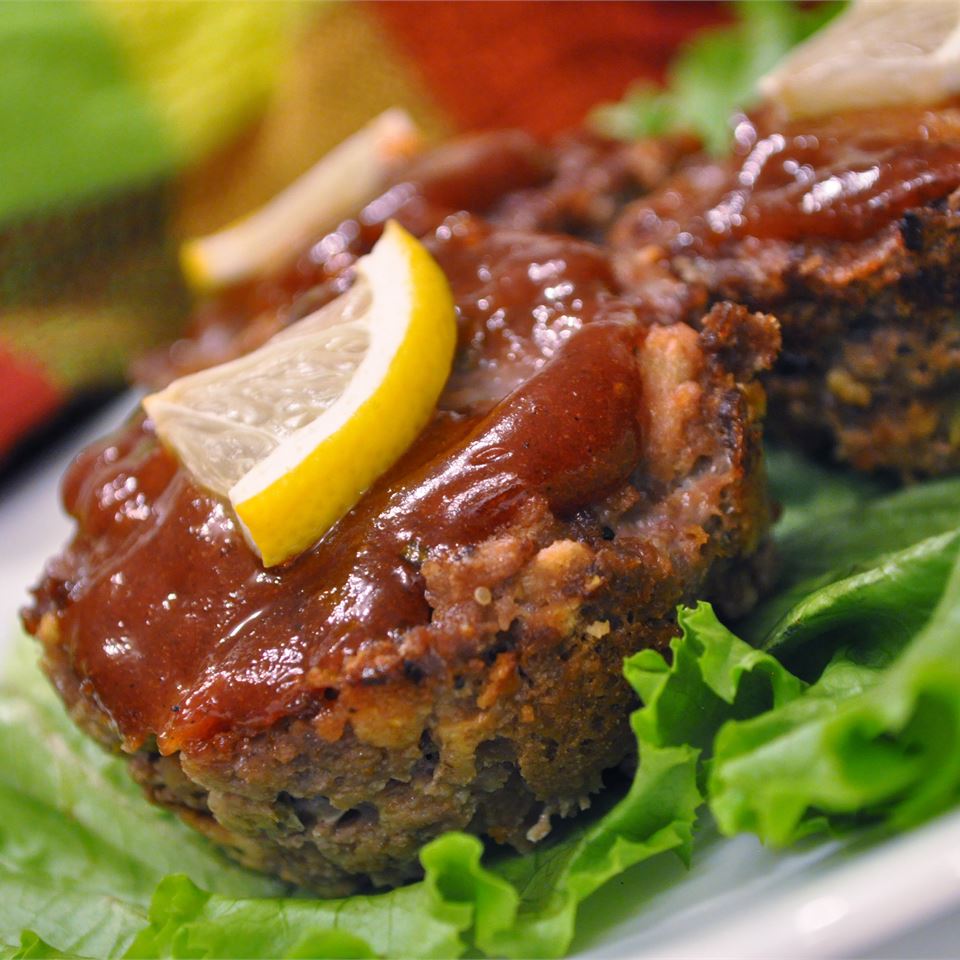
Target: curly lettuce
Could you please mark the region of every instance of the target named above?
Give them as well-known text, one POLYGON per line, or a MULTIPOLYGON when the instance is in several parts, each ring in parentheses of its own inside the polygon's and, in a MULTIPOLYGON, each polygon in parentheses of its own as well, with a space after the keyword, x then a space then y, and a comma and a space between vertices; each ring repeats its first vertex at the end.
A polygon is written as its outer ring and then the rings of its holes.
POLYGON ((641 860, 671 850, 688 857, 701 794, 696 784, 698 749, 657 732, 659 722, 644 711, 657 709, 658 699, 641 663, 627 668, 632 683, 646 688, 649 704, 633 716, 641 762, 626 795, 595 820, 575 823, 559 840, 530 855, 484 858, 483 844, 475 837, 451 832, 423 849, 424 881, 386 893, 331 900, 314 899, 229 863, 204 839, 146 801, 129 778, 123 760, 108 755, 76 730, 34 665, 22 658, 0 688, 0 956, 157 957, 453 957, 470 950, 505 956, 560 956, 571 942, 578 905, 606 881, 641 860))
POLYGON ((696 819, 705 802, 723 833, 751 832, 778 846, 822 829, 839 830, 870 822, 891 830, 907 827, 955 803, 960 792, 960 479, 929 483, 892 494, 845 473, 818 469, 791 455, 774 452, 770 467, 775 489, 785 505, 779 589, 740 627, 750 644, 721 623, 708 603, 679 611, 680 633, 666 656, 648 649, 628 658, 623 671, 643 704, 631 717, 640 761, 625 793, 592 818, 581 818, 529 856, 495 854, 474 837, 449 833, 423 848, 424 880, 391 892, 320 901, 232 865, 203 839, 142 798, 120 761, 79 734, 31 662, 15 665, 0 692, 0 957, 288 957, 457 956, 467 953, 509 957, 562 955, 574 937, 579 904, 628 867, 665 851, 690 858, 696 819))
POLYGON ((890 829, 903 829, 946 809, 960 797, 960 527, 888 555, 810 593, 783 615, 769 636, 771 645, 786 646, 802 668, 828 656, 825 667, 803 693, 762 714, 725 725, 715 739, 709 782, 710 807, 723 833, 754 831, 766 842, 782 846, 814 831, 877 822, 890 829))

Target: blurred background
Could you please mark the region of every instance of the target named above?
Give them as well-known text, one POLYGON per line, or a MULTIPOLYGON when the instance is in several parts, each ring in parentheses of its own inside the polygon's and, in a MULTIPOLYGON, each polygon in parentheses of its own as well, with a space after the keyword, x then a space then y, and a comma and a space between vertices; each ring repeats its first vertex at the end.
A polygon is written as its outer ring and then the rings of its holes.
POLYGON ((677 46, 699 27, 724 22, 728 10, 718 3, 620 2, 437 2, 242 0, 9 0, 0 3, 0 370, 0 478, 8 476, 41 445, 121 387, 134 358, 177 337, 192 304, 180 274, 176 251, 182 239, 214 231, 268 199, 371 117, 393 104, 406 108, 430 139, 470 130, 517 125, 543 137, 577 125, 597 102, 616 100, 637 79, 658 82, 677 46))

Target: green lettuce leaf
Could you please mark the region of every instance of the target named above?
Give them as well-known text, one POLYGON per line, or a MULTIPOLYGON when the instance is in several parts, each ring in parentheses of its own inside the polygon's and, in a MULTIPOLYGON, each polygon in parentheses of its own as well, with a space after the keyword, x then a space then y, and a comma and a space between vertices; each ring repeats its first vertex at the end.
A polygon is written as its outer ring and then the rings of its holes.
MULTIPOLYGON (((626 797, 592 826, 578 826, 564 840, 522 857, 504 858, 490 867, 491 874, 505 882, 503 889, 507 894, 499 903, 476 903, 475 944, 490 956, 527 957, 552 957, 562 955, 572 939, 578 905, 613 876, 658 853, 674 850, 688 861, 696 812, 702 801, 696 783, 697 751, 687 746, 657 748, 641 743, 638 770, 626 797)), ((634 730, 639 726, 634 715, 634 730)))
POLYGON ((681 636, 672 641, 670 663, 655 650, 643 650, 627 660, 626 673, 646 706, 634 717, 638 740, 660 746, 689 744, 700 750, 709 750, 718 729, 728 720, 756 714, 789 701, 799 694, 804 684, 790 673, 772 656, 745 643, 719 622, 710 604, 701 602, 693 609, 681 608, 679 617, 681 636))
POLYGON ((20 662, 5 665, 0 692, 0 942, 36 950, 45 942, 60 954, 101 957, 121 955, 147 920, 147 908, 158 881, 171 872, 186 873, 200 885, 234 895, 266 895, 284 890, 279 884, 234 866, 178 821, 146 802, 119 760, 110 756, 75 728, 32 661, 34 646, 23 643, 16 649, 20 662), (37 943, 25 944, 20 935, 31 930, 37 943))
POLYGON ((352 958, 384 956, 457 957, 464 951, 459 933, 470 924, 471 912, 469 905, 446 904, 423 882, 379 896, 356 896, 338 900, 295 898, 262 899, 229 897, 203 891, 184 876, 171 876, 160 882, 151 904, 149 925, 141 931, 125 956, 137 958, 180 957, 309 957, 352 958))
MULTIPOLYGON (((792 666, 810 686, 779 677, 781 696, 766 709, 727 720, 713 742, 707 790, 712 813, 723 833, 754 832, 770 844, 783 845, 816 831, 872 822, 890 830, 906 828, 951 806, 960 796, 960 478, 929 482, 889 494, 836 470, 811 485, 811 468, 787 453, 773 456, 772 480, 792 522, 779 540, 783 566, 780 590, 741 625, 746 636, 769 653, 792 666)), ((698 660, 723 663, 731 642, 722 627, 704 611, 698 619, 687 619, 692 649, 703 647, 698 660)), ((736 679, 733 668, 723 667, 728 679, 736 679)))
MULTIPOLYGON (((108 755, 76 730, 33 663, 24 662, 5 672, 8 679, 0 691, 0 941, 7 956, 41 956, 44 949, 84 957, 270 957, 457 956, 468 950, 508 956, 560 956, 571 943, 579 904, 606 881, 641 860, 671 849, 688 858, 697 808, 703 803, 697 784, 698 749, 663 729, 675 686, 688 680, 661 658, 640 655, 629 663, 626 674, 648 703, 632 717, 642 760, 625 796, 590 820, 580 819, 532 854, 485 857, 479 839, 452 832, 422 850, 425 880, 388 893, 331 900, 313 900, 227 862, 204 839, 143 799, 119 758, 108 755)), ((767 655, 743 648, 750 662, 767 655)), ((30 658, 33 648, 23 645, 20 656, 30 658)), ((702 744, 711 739, 704 726, 702 744)))
POLYGON ((593 113, 590 120, 602 133, 623 139, 662 135, 673 130, 689 131, 699 135, 711 152, 722 152, 729 146, 731 135, 729 120, 736 109, 750 107, 755 99, 757 81, 766 73, 794 46, 817 30, 843 7, 841 3, 825 3, 802 7, 794 3, 752 0, 731 5, 735 20, 730 26, 700 32, 682 49, 669 69, 665 89, 644 84, 633 87, 620 103, 600 105, 593 113))
POLYGON ((702 801, 695 782, 696 750, 650 749, 626 798, 591 826, 579 825, 564 838, 529 856, 502 856, 488 867, 481 864, 482 844, 474 837, 452 832, 426 846, 421 854, 426 880, 386 894, 353 897, 330 901, 299 899, 240 899, 207 894, 181 876, 162 881, 150 909, 150 921, 126 955, 130 957, 230 957, 234 956, 331 957, 392 956, 441 957, 460 955, 467 946, 460 934, 467 932, 474 947, 492 956, 561 956, 572 938, 578 904, 611 877, 643 859, 668 850, 689 851, 695 811, 702 801))
MULTIPOLYGON (((818 610, 826 614, 822 622, 824 631, 831 628, 833 612, 827 600, 834 594, 847 593, 871 605, 876 616, 870 629, 896 629, 899 621, 904 637, 912 633, 918 608, 928 614, 932 608, 914 603, 903 593, 913 581, 923 582, 922 568, 943 563, 943 550, 950 548, 937 538, 955 538, 960 528, 960 478, 931 481, 891 493, 876 481, 863 479, 842 470, 829 470, 809 464, 796 454, 774 449, 768 455, 772 493, 784 506, 783 521, 776 531, 781 568, 776 591, 739 626, 748 641, 789 659, 799 647, 810 646, 815 637, 808 630, 798 631, 798 623, 810 620, 818 610)), ((844 609, 867 620, 870 612, 850 602, 844 609)), ((818 642, 813 653, 824 650, 824 642, 818 642)))
POLYGON ((775 535, 783 553, 783 545, 798 531, 811 532, 826 520, 854 509, 890 491, 889 486, 874 478, 861 475, 844 468, 826 466, 806 458, 794 450, 775 444, 768 444, 764 452, 771 494, 780 507, 781 512, 776 522, 775 535))
POLYGON ((857 822, 879 822, 891 829, 903 829, 943 810, 955 802, 960 790, 960 539, 957 531, 927 540, 859 577, 855 589, 843 582, 822 588, 791 614, 792 646, 813 643, 829 630, 840 643, 818 680, 800 697, 760 716, 726 725, 717 736, 709 786, 711 809, 723 832, 753 831, 766 841, 780 846, 827 825, 842 827, 855 818, 857 822))
POLYGON ((680 610, 681 636, 673 641, 669 659, 652 650, 643 651, 627 659, 624 673, 644 704, 630 719, 639 747, 639 766, 625 796, 594 821, 577 820, 560 839, 526 856, 499 856, 483 864, 481 842, 464 834, 449 834, 426 846, 421 854, 426 880, 389 894, 332 901, 243 899, 207 894, 181 877, 163 881, 151 905, 149 926, 135 939, 129 957, 229 957, 241 950, 252 956, 366 956, 371 955, 453 956, 469 946, 494 957, 561 956, 573 938, 578 906, 610 879, 642 860, 671 849, 689 861, 696 813, 703 799, 697 785, 699 756, 725 721, 777 707, 799 696, 806 685, 784 669, 774 657, 743 642, 718 622, 709 604, 700 604, 695 610, 680 610))
POLYGON ((21 935, 20 944, 16 946, 0 943, 0 960, 46 960, 46 958, 56 958, 56 960, 83 960, 79 955, 66 953, 49 945, 45 942, 32 931, 26 930, 21 935))
POLYGON ((874 820, 894 829, 911 824, 956 801, 960 781, 960 480, 928 483, 896 494, 841 472, 821 470, 776 450, 770 459, 774 488, 785 506, 781 590, 742 626, 752 646, 721 624, 707 603, 679 611, 681 633, 666 656, 647 649, 626 660, 625 674, 644 704, 631 717, 640 763, 624 794, 608 791, 591 816, 557 827, 555 838, 527 856, 486 853, 476 837, 448 833, 422 850, 425 880, 388 893, 331 900, 315 900, 230 864, 202 838, 142 799, 120 759, 108 755, 76 730, 32 662, 14 666, 0 692, 0 957, 458 956, 465 953, 512 957, 561 955, 572 942, 580 903, 629 866, 667 850, 689 859, 696 815, 705 794, 723 832, 753 831, 771 843, 785 843, 814 830, 874 820))

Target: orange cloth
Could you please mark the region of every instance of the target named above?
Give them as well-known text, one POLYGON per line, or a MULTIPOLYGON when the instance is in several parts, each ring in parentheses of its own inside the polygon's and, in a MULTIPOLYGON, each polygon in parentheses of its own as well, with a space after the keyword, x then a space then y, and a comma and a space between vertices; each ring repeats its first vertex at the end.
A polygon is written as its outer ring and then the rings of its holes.
POLYGON ((176 267, 176 241, 186 235, 211 231, 266 200, 367 119, 394 104, 406 107, 429 136, 438 137, 460 130, 519 125, 544 136, 579 123, 594 103, 618 99, 634 79, 659 79, 679 42, 700 27, 726 19, 717 3, 621 2, 397 2, 386 0, 318 4, 299 20, 270 97, 257 122, 168 181, 110 191, 77 205, 49 210, 0 230, 0 462, 17 441, 77 392, 120 384, 127 364, 141 351, 175 336, 189 303, 176 267))

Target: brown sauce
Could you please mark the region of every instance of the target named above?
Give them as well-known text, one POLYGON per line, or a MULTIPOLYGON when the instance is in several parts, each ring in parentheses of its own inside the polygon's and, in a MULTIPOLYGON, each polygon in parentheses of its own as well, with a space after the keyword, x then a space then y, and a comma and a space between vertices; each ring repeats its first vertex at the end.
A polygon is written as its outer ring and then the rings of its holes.
MULTIPOLYGON (((387 219, 395 219, 416 236, 430 235, 448 217, 461 212, 476 214, 496 223, 539 232, 560 232, 599 239, 602 233, 596 219, 612 220, 616 207, 614 195, 622 202, 640 189, 639 182, 655 157, 636 158, 625 144, 583 134, 565 137, 547 148, 522 131, 508 130, 461 136, 421 154, 396 171, 381 195, 300 253, 294 261, 263 278, 238 284, 200 308, 191 324, 191 338, 174 347, 174 362, 188 369, 216 362, 224 349, 244 347, 244 336, 253 334, 245 349, 256 345, 257 333, 249 328, 263 325, 261 340, 282 324, 292 322, 344 291, 351 281, 350 270, 356 258, 370 251, 387 219), (197 344, 206 335, 208 355, 197 344)), ((680 147, 672 142, 655 156, 663 165, 680 147)), ((157 358, 161 373, 147 371, 147 379, 162 381, 164 359, 157 358)))
POLYGON ((447 216, 462 211, 484 215, 506 194, 543 185, 552 175, 556 157, 529 135, 515 129, 461 136, 414 157, 398 170, 382 193, 357 213, 303 251, 291 264, 264 278, 237 284, 197 313, 192 332, 215 323, 231 326, 241 325, 262 314, 286 310, 307 288, 328 284, 331 288, 320 293, 328 299, 342 292, 350 280, 345 274, 356 258, 368 252, 379 237, 386 220, 394 219, 415 235, 422 236, 433 231, 447 216))
POLYGON ((731 162, 695 165, 674 179, 634 216, 636 238, 667 243, 673 251, 707 252, 748 237, 786 241, 858 241, 870 236, 911 209, 945 198, 960 185, 960 106, 949 105, 936 109, 908 108, 857 113, 777 125, 768 118, 742 119, 736 127, 737 149, 731 162))
POLYGON ((53 610, 59 618, 62 645, 90 694, 113 720, 129 749, 156 735, 164 752, 266 727, 285 715, 314 711, 323 694, 306 681, 310 671, 338 672, 348 657, 397 642, 403 630, 431 622, 417 556, 474 545, 505 527, 532 501, 566 515, 623 484, 635 465, 640 447, 640 381, 635 358, 639 333, 630 311, 611 296, 607 261, 595 247, 566 238, 496 232, 461 214, 444 222, 430 241, 454 288, 461 328, 456 367, 433 421, 406 455, 315 548, 279 569, 264 570, 244 542, 226 505, 197 487, 157 442, 148 423, 139 418, 78 458, 63 483, 64 504, 78 521, 77 546, 51 564, 31 618, 53 610))

